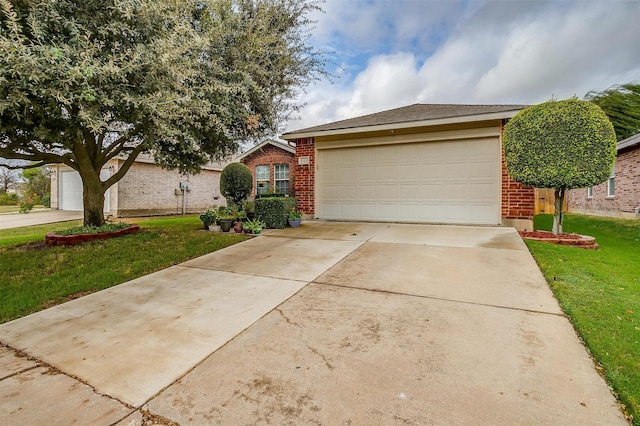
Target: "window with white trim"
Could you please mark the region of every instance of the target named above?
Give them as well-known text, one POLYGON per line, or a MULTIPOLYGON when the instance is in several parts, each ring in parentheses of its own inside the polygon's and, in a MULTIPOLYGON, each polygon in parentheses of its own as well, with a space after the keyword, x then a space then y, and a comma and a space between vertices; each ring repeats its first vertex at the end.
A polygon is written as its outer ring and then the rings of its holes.
POLYGON ((614 197, 615 195, 615 163, 611 171, 610 176, 607 181, 607 196, 610 197, 614 197))
POLYGON ((587 188, 587 198, 593 198, 593 186, 587 188))
POLYGON ((269 165, 258 165, 255 167, 256 183, 256 194, 260 195, 269 193, 270 169, 269 165))
POLYGON ((274 180, 276 192, 282 194, 289 194, 289 164, 276 164, 274 167, 274 180))

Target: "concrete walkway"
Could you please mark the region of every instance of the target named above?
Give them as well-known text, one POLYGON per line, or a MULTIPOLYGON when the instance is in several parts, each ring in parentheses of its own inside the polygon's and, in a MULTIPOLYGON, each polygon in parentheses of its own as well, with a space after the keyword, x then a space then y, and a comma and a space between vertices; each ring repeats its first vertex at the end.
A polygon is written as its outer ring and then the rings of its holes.
POLYGON ((609 391, 558 306, 529 252, 513 229, 440 226, 360 224, 309 222, 300 228, 277 231, 130 282, 0 326, 0 425, 52 424, 340 424, 627 424, 609 391))
POLYGON ((27 214, 14 213, 8 214, 0 214, 0 229, 6 229, 26 226, 30 226, 67 221, 74 220, 83 218, 83 212, 79 211, 46 210, 44 211, 33 211, 27 214))

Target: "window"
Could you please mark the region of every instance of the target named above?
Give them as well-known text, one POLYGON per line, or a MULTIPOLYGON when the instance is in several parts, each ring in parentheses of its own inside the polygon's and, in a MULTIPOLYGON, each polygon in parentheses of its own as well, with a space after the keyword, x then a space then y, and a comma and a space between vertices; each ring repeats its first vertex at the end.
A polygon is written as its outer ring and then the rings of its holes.
POLYGON ((270 169, 269 165, 259 165, 255 167, 256 183, 256 194, 260 195, 269 193, 270 169))
POLYGON ((274 166, 275 186, 276 192, 282 194, 289 194, 289 164, 278 164, 274 166))
POLYGON ((607 182, 607 196, 610 197, 614 197, 615 195, 615 163, 611 171, 610 176, 607 182))
POLYGON ((587 198, 593 198, 593 186, 587 188, 587 198))

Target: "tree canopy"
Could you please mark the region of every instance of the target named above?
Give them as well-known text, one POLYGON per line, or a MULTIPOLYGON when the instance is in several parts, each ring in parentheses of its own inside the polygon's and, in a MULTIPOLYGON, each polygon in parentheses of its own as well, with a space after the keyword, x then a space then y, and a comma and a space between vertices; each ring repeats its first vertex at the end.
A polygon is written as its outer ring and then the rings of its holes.
POLYGON ((594 103, 604 110, 614 127, 618 142, 640 132, 640 84, 628 83, 627 84, 615 85, 601 91, 590 91, 584 98, 594 103))
POLYGON ((323 74, 323 56, 307 45, 310 23, 307 14, 318 7, 310 0, 87 0, 76 2, 39 0, 21 1, 0 0, 0 157, 32 161, 34 167, 55 163, 63 163, 78 171, 83 183, 83 197, 86 225, 100 225, 104 220, 102 213, 105 191, 124 176, 140 153, 150 151, 159 165, 186 173, 198 173, 202 165, 236 153, 240 141, 276 133, 278 127, 298 106, 291 102, 298 90, 323 74), (100 179, 100 171, 106 163, 115 158, 124 159, 122 165, 104 183, 100 179))
POLYGON ((616 137, 613 126, 603 111, 596 104, 575 99, 561 101, 550 101, 523 109, 510 120, 505 127, 503 139, 506 165, 510 176, 515 180, 524 184, 538 188, 552 188, 556 189, 554 231, 561 231, 564 190, 587 187, 604 182, 608 178, 615 159, 616 151, 616 137))

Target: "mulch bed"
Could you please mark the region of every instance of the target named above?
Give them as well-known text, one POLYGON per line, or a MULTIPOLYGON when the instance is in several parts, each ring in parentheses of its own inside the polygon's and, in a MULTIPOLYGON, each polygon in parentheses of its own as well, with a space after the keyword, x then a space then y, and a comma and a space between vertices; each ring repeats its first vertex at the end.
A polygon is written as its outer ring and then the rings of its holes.
POLYGON ((75 245, 94 240, 102 240, 124 235, 136 233, 140 231, 140 227, 136 224, 133 224, 126 228, 115 231, 90 234, 66 235, 60 235, 53 232, 46 234, 45 239, 46 244, 53 245, 75 245))
POLYGON ((562 245, 573 246, 588 249, 597 249, 598 245, 595 241, 594 237, 577 234, 564 233, 559 235, 555 235, 551 232, 547 231, 519 231, 519 234, 525 239, 545 242, 562 245))

